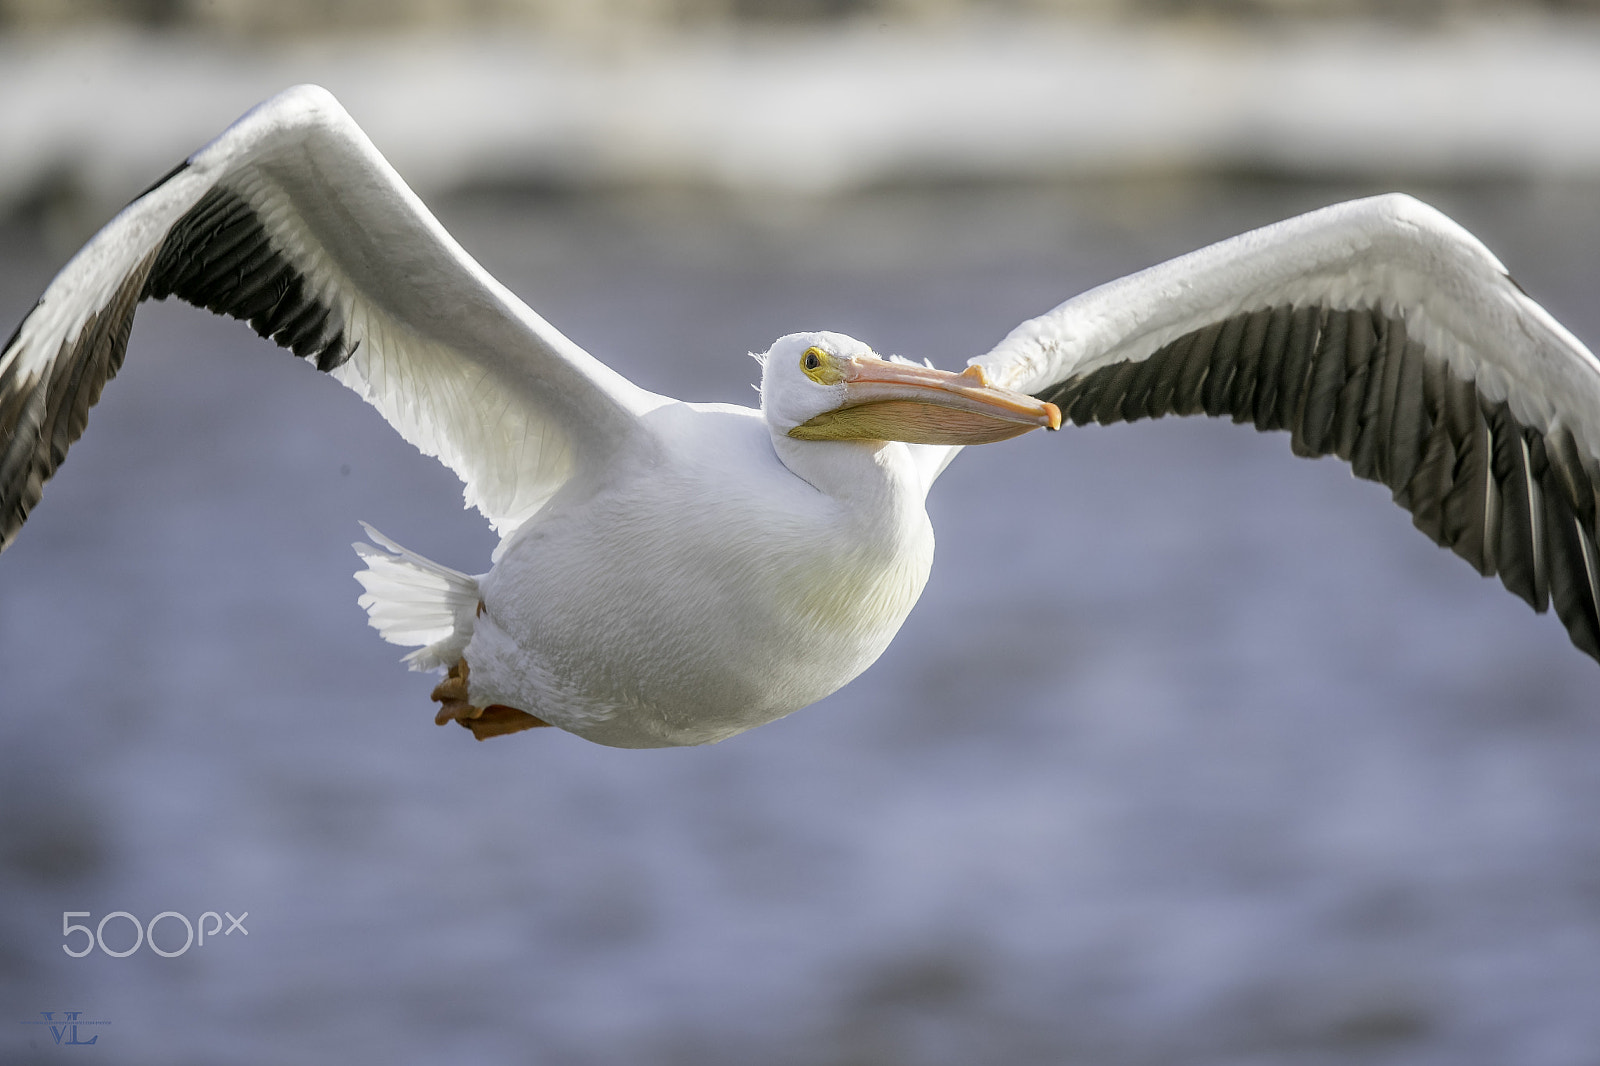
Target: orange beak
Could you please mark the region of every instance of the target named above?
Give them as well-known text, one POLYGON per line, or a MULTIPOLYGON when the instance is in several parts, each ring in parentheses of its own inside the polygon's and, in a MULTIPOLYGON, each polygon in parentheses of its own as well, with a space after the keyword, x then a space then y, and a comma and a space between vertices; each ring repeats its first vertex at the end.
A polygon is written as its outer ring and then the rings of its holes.
POLYGON ((980 367, 973 365, 958 374, 864 355, 850 358, 842 374, 847 397, 840 407, 817 416, 788 433, 798 439, 877 439, 929 444, 963 445, 987 443, 1007 439, 1040 427, 1057 430, 1062 422, 1058 407, 1027 395, 989 385, 980 367))

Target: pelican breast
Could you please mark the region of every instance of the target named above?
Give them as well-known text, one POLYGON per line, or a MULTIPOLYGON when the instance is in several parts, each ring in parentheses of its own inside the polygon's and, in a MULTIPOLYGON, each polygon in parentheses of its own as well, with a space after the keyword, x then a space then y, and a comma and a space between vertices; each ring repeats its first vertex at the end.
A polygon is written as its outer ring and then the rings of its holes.
POLYGON ((910 455, 898 443, 877 449, 838 444, 842 458, 860 466, 860 491, 843 498, 821 491, 788 470, 773 452, 769 430, 755 412, 731 406, 675 403, 650 413, 649 428, 673 447, 643 449, 638 459, 619 462, 604 485, 570 503, 560 498, 511 538, 482 587, 486 607, 468 650, 476 701, 531 708, 547 720, 594 741, 627 747, 706 743, 761 725, 823 698, 855 677, 882 654, 920 594, 931 566, 933 539, 910 455))

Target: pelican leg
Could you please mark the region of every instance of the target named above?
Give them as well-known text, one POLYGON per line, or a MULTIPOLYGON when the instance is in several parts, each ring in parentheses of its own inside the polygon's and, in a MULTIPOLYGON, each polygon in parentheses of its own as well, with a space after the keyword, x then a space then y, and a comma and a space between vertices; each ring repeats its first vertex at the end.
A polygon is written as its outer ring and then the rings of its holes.
POLYGON ((435 717, 436 724, 442 726, 453 720, 471 731, 478 740, 517 732, 527 729, 549 726, 547 722, 523 711, 500 704, 479 708, 468 702, 467 687, 469 668, 463 657, 449 670, 446 680, 435 687, 429 698, 442 704, 435 717))
POLYGON ((440 703, 441 707, 435 718, 436 724, 443 725, 449 721, 477 717, 483 711, 468 704, 467 684, 468 668, 464 657, 450 668, 446 680, 437 685, 430 694, 430 699, 440 703))

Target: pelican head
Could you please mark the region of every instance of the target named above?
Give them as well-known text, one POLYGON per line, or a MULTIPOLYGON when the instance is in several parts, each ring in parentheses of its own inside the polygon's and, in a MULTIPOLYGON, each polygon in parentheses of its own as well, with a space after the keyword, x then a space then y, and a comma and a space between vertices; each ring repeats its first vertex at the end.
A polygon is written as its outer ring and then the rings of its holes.
POLYGON ((988 384, 981 369, 975 365, 955 374, 894 357, 883 359, 864 343, 836 332, 813 332, 782 336, 763 357, 762 409, 773 433, 803 440, 887 440, 926 444, 963 445, 1001 441, 1039 427, 1060 428, 1060 412, 1053 404, 988 384))

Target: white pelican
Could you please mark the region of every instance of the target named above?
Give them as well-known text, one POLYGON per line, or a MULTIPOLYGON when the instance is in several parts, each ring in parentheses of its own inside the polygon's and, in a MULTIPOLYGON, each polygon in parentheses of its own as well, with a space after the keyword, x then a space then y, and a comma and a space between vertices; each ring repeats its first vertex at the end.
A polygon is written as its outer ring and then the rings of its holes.
POLYGON ((930 485, 962 445, 1002 440, 1037 427, 1201 413, 1291 432, 1296 454, 1345 458, 1358 476, 1384 482, 1422 530, 1543 611, 1551 600, 1578 648, 1600 659, 1600 558, 1596 551, 1596 486, 1600 484, 1600 362, 1518 287, 1487 248, 1439 212, 1400 194, 1340 204, 1233 238, 1090 291, 1021 326, 958 374, 874 355, 864 343, 827 331, 781 337, 762 358, 761 409, 670 400, 638 388, 561 336, 458 247, 327 91, 299 86, 260 105, 129 204, 64 267, 0 352, 0 548, 14 539, 122 358, 137 303, 170 295, 240 320, 360 393, 413 445, 449 465, 502 538, 488 573, 471 577, 423 559, 368 528, 361 604, 384 639, 410 646, 413 669, 446 669, 437 722, 459 721, 481 738, 548 723, 606 745, 638 747, 711 743, 799 709, 844 685, 880 656, 923 590, 934 544, 923 502, 930 485))

